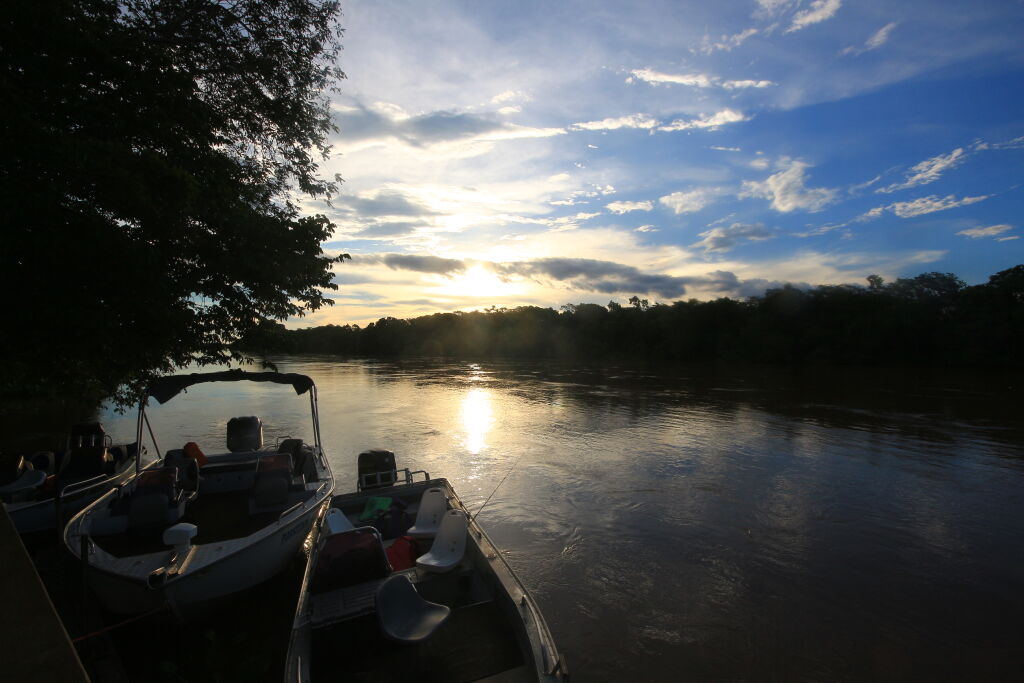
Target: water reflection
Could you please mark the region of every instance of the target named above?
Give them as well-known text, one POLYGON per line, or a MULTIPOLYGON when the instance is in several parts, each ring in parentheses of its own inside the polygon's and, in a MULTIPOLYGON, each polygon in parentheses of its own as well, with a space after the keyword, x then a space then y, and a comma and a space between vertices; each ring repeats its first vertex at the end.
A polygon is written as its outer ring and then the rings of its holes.
POLYGON ((465 432, 463 444, 466 450, 473 455, 478 455, 487 447, 486 438, 494 423, 491 404, 491 391, 477 388, 467 392, 462 402, 462 422, 465 432))
MULTIPOLYGON (((319 384, 324 442, 341 492, 352 487, 357 452, 373 446, 395 450, 401 465, 449 478, 473 510, 511 473, 483 512, 480 520, 534 593, 580 680, 752 680, 906 680, 892 653, 908 653, 919 679, 997 679, 1013 656, 1021 629, 1012 616, 1024 613, 1024 426, 1017 397, 989 377, 918 383, 877 373, 861 377, 715 376, 705 369, 686 376, 523 363, 374 362, 275 358, 282 371, 310 374, 319 384), (984 661, 991 676, 977 676, 971 665, 984 661)), ((176 447, 189 438, 222 445, 227 417, 258 413, 269 435, 308 435, 304 401, 239 383, 222 394, 196 392, 154 412, 154 428, 176 447)))

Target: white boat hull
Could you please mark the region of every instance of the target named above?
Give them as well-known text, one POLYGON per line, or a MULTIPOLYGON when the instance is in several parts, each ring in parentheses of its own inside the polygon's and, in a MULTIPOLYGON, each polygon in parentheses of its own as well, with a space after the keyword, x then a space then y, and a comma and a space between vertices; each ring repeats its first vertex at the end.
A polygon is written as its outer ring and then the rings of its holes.
POLYGON ((190 571, 155 588, 148 587, 145 579, 114 574, 91 566, 87 569, 89 585, 106 609, 117 614, 135 614, 154 611, 167 606, 180 621, 196 618, 214 606, 211 601, 246 590, 272 578, 285 569, 300 551, 319 507, 318 505, 305 510, 303 514, 286 523, 257 533, 264 536, 234 553, 194 571, 190 571))
MULTIPOLYGON (((21 503, 5 504, 7 512, 19 534, 29 534, 48 531, 57 531, 57 508, 55 499, 21 503)), ((105 493, 134 476, 134 466, 112 477, 102 486, 98 486, 78 494, 71 494, 61 501, 60 517, 63 524, 105 493)))

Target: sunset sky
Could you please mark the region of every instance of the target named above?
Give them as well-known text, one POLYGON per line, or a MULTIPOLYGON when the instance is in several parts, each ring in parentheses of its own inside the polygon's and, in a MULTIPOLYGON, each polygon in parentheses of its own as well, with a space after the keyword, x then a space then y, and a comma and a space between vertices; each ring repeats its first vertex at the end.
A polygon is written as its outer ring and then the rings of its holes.
POLYGON ((658 302, 757 295, 782 281, 797 284, 860 283, 873 272, 888 279, 931 271, 954 272, 973 284, 1024 260, 1024 2, 753 0, 730 2, 344 2, 342 68, 348 75, 332 102, 338 133, 324 173, 345 178, 332 206, 307 201, 305 211, 328 214, 339 227, 326 250, 353 256, 337 268, 335 304, 289 326, 369 322, 384 317, 503 306, 625 302, 632 294, 658 302))

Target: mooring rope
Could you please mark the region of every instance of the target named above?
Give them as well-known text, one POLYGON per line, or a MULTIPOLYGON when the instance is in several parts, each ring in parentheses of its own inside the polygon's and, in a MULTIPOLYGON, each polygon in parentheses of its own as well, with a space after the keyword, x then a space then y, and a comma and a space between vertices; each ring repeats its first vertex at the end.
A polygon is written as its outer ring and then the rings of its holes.
POLYGON ((153 615, 166 609, 167 605, 165 604, 149 612, 138 615, 118 623, 79 637, 72 639, 72 643, 76 644, 80 642, 103 634, 123 626, 153 615))

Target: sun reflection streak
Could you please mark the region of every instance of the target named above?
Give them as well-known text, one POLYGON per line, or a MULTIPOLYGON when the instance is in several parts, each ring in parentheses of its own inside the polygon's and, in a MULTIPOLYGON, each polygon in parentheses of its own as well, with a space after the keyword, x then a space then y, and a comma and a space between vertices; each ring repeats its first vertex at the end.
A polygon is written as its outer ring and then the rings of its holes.
POLYGON ((463 399, 462 408, 462 419, 466 434, 463 446, 471 453, 477 455, 487 447, 486 438, 493 424, 493 418, 490 392, 486 389, 479 388, 470 390, 463 399))

